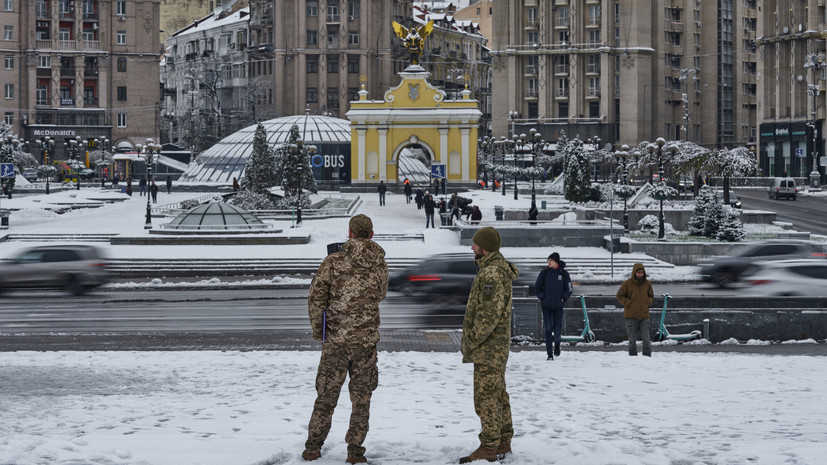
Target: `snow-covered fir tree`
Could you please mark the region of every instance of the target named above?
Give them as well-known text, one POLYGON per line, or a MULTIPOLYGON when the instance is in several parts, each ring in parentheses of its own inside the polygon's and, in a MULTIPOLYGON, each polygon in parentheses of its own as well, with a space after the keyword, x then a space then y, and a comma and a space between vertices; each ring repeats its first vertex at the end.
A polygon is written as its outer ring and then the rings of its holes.
POLYGON ((714 238, 717 237, 718 231, 725 218, 724 206, 719 195, 718 195, 717 191, 713 191, 714 195, 714 200, 711 201, 705 213, 704 228, 704 237, 714 238))
POLYGON ((254 134, 253 149, 251 156, 245 166, 244 172, 240 180, 240 189, 260 193, 266 193, 268 189, 277 184, 278 180, 274 153, 272 149, 268 146, 266 138, 266 132, 263 125, 259 123, 254 134))
MULTIPOLYGON (((582 141, 576 138, 564 145, 562 149, 564 158, 564 166, 563 171, 564 177, 564 197, 571 202, 585 202, 589 197, 591 193, 590 164, 589 158, 585 151, 582 141)), ((558 141, 558 150, 560 150, 561 141, 558 141)))
POLYGON ((297 125, 292 125, 287 143, 279 147, 277 151, 277 168, 281 177, 281 183, 284 193, 284 198, 277 203, 280 208, 290 208, 298 206, 299 190, 300 184, 302 193, 301 200, 302 209, 310 206, 311 202, 308 194, 318 192, 310 163, 310 151, 308 146, 298 142, 300 138, 299 130, 297 125))
POLYGON ((240 180, 241 190, 228 202, 246 210, 273 209, 274 205, 270 199, 268 190, 278 182, 276 169, 274 151, 267 145, 266 134, 263 124, 259 123, 254 134, 253 149, 251 156, 245 166, 244 172, 240 180))
POLYGON ((704 236, 706 221, 706 213, 711 203, 717 200, 715 192, 707 186, 703 186, 695 200, 694 214, 690 219, 688 223, 688 230, 690 235, 704 236))
POLYGON ((734 242, 743 240, 746 235, 740 217, 740 212, 736 209, 726 204, 723 208, 724 217, 723 221, 720 225, 716 236, 718 240, 728 242, 734 242))

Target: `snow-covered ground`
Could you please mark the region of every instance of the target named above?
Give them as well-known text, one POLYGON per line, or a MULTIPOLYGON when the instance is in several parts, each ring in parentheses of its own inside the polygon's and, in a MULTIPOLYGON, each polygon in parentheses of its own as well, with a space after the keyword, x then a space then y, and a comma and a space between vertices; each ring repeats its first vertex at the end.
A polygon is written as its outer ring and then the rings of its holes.
MULTIPOLYGON (((30 465, 53 464, 90 465, 253 465, 299 463, 314 396, 314 380, 318 352, 77 352, 35 353, 4 353, 0 365, 0 464, 30 465)), ((554 362, 547 362, 543 352, 512 353, 507 372, 516 435, 513 441, 514 455, 505 462, 517 464, 646 464, 653 465, 700 464, 823 465, 827 447, 827 406, 822 397, 823 374, 827 369, 827 357, 726 354, 655 353, 654 358, 629 357, 622 352, 566 352, 554 362)), ((370 433, 365 444, 370 464, 451 464, 478 445, 479 422, 473 410, 471 365, 461 364, 459 353, 380 353, 380 384, 373 398, 370 433)), ((346 453, 344 437, 351 405, 344 389, 320 465, 343 463, 346 453)))
MULTIPOLYGON (((72 190, 34 195, 17 195, 12 199, 0 198, 0 207, 14 210, 9 218, 10 228, 4 232, 12 234, 39 234, 48 233, 79 234, 100 233, 139 237, 150 234, 144 228, 147 199, 136 192, 131 197, 108 190, 85 188, 79 191, 72 190), (98 208, 81 208, 61 214, 50 212, 44 207, 103 202, 109 201, 98 208)), ((348 218, 306 219, 298 229, 289 221, 276 221, 272 224, 286 236, 309 235, 309 244, 282 246, 170 246, 120 245, 104 246, 110 258, 290 258, 325 257, 327 244, 346 240, 348 218)), ((388 193, 385 207, 379 207, 378 193, 344 194, 348 198, 361 197, 362 203, 356 212, 366 214, 373 219, 375 233, 380 234, 410 233, 423 235, 423 241, 384 241, 380 243, 390 258, 422 259, 435 254, 465 252, 471 255, 470 247, 459 244, 458 233, 447 229, 426 229, 424 210, 417 210, 415 203, 406 204, 404 195, 388 193)), ((529 209, 531 196, 523 195, 515 201, 511 192, 505 196, 487 191, 476 190, 463 194, 483 211, 483 222, 494 219, 494 206, 501 205, 510 208, 529 209)), ((554 248, 564 260, 577 258, 610 263, 611 253, 603 248, 589 247, 554 248)), ((508 259, 545 259, 553 250, 547 247, 510 247, 504 243, 503 252, 508 259)), ((651 276, 659 282, 683 280, 697 272, 695 266, 659 269, 651 276)), ((158 206, 204 196, 204 192, 187 192, 166 194, 163 188, 158 195, 158 206)), ((20 249, 35 245, 31 242, 0 242, 0 259, 11 256, 20 249)), ((556 205, 569 205, 562 197, 539 194, 538 204, 544 199, 551 209, 556 205)), ((341 197, 339 193, 323 192, 312 196, 314 201, 330 196, 341 197)), ((153 218, 153 227, 169 222, 173 218, 153 218)), ((626 254, 623 258, 642 259, 647 257, 641 254, 626 254)), ((590 274, 575 277, 584 283, 590 279, 590 274)), ((627 273, 616 271, 617 279, 625 278, 627 273)))
MULTIPOLYGON (((279 352, 7 352, 0 355, 0 465, 261 465, 299 463, 313 398, 318 352, 279 352)), ((821 393, 827 357, 672 352, 632 358, 621 352, 569 352, 549 363, 542 352, 513 352, 507 374, 515 425, 514 454, 505 462, 516 464, 674 465, 747 464, 821 465, 827 452, 827 406, 821 393)), ((471 366, 462 364, 458 353, 408 353, 380 353, 380 384, 373 401, 367 457, 374 464, 452 463, 476 447, 479 424, 472 405, 471 366)), ((0 199, 0 208, 13 208, 9 233, 104 233, 144 236, 145 198, 137 195, 96 209, 82 209, 59 215, 42 211, 42 205, 123 195, 86 190, 0 199)), ((286 231, 310 234, 310 244, 299 246, 110 246, 112 257, 323 257, 327 243, 345 239, 347 219, 306 220, 301 228, 291 230, 289 222, 276 225, 286 231)), ((377 233, 410 232, 424 234, 424 242, 382 242, 390 257, 423 257, 435 253, 465 251, 452 231, 424 229, 424 214, 400 195, 388 195, 387 207, 379 207, 377 194, 367 194, 359 211, 372 216, 377 233)), ((319 465, 343 463, 347 451, 343 439, 351 405, 344 391, 319 465)), ((493 218, 493 205, 527 207, 528 200, 477 191, 470 194, 486 218, 493 218)), ((563 257, 609 258, 608 251, 592 248, 557 249, 563 257)), ((507 257, 546 257, 549 248, 503 248, 507 257)), ((201 193, 159 194, 160 203, 178 202, 201 193)), ((0 258, 32 243, 4 242, 0 244, 0 258)), ((689 267, 678 267, 674 273, 684 275, 689 267)))

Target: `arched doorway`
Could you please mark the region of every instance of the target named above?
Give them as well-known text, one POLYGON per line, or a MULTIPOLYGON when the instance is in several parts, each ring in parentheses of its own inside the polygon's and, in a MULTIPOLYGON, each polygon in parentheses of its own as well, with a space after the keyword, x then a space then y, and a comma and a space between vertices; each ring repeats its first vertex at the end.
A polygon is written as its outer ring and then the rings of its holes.
POLYGON ((400 148, 395 156, 397 167, 397 183, 401 185, 407 179, 414 184, 428 185, 431 181, 430 174, 433 157, 429 149, 424 145, 417 143, 411 143, 400 148))

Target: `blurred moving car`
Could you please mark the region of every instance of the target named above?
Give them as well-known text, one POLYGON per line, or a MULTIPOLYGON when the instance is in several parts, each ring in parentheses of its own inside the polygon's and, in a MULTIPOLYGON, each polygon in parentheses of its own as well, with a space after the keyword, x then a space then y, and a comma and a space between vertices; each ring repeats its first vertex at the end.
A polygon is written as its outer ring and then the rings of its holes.
POLYGON ((792 296, 827 297, 827 260, 799 259, 801 260, 786 260, 770 262, 754 267, 745 279, 745 283, 749 286, 745 290, 746 294, 764 296, 792 296))
POLYGON ((788 178, 774 178, 768 192, 769 199, 774 199, 787 198, 792 200, 796 200, 798 189, 793 178, 786 177, 788 178))
POLYGON ((392 273, 389 280, 389 290, 424 300, 437 300, 446 302, 466 304, 472 283, 477 271, 473 253, 451 253, 431 256, 412 266, 403 270, 392 273))
POLYGON ((701 281, 710 282, 722 287, 727 287, 737 283, 748 269, 761 262, 800 258, 823 258, 827 257, 822 246, 812 242, 797 240, 774 239, 750 244, 738 249, 733 255, 699 260, 701 281))
POLYGON ((109 274, 106 268, 107 263, 100 249, 92 246, 78 245, 55 245, 30 248, 24 250, 3 264, 3 272, 0 276, 0 293, 12 289, 31 288, 62 289, 80 296, 89 290, 108 282, 109 274))

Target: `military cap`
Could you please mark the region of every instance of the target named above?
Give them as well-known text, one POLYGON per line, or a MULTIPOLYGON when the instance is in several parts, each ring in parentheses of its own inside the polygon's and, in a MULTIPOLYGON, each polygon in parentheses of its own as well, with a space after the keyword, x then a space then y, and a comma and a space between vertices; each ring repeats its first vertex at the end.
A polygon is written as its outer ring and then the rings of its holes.
POLYGON ((363 214, 359 214, 352 217, 349 222, 349 228, 355 236, 362 238, 369 238, 373 231, 373 227, 371 219, 367 216, 363 214))
POLYGON ((499 251, 501 244, 501 236, 495 228, 488 226, 479 229, 474 235, 471 241, 486 251, 491 252, 499 251))

